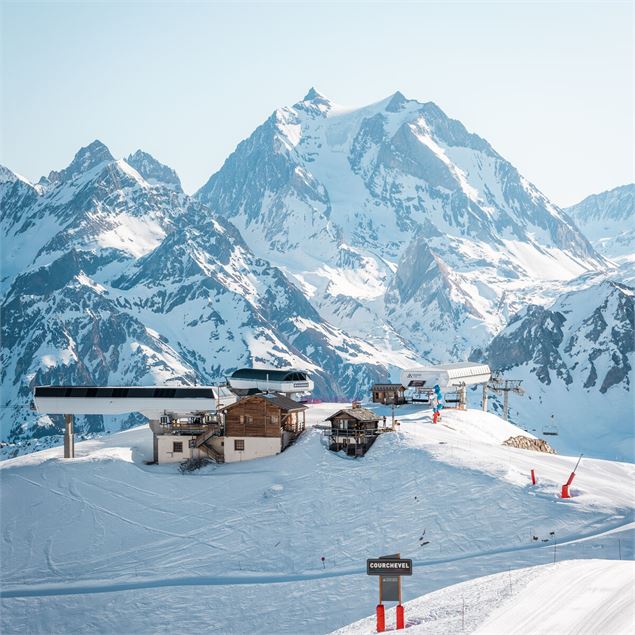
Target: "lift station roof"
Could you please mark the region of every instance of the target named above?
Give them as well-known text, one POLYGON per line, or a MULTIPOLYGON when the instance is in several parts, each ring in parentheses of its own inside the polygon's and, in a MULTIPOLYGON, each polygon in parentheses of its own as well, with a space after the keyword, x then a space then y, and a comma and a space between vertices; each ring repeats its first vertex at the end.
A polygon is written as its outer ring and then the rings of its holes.
POLYGON ((400 377, 402 384, 406 387, 423 387, 430 388, 437 384, 441 387, 459 387, 486 383, 491 377, 490 365, 470 362, 453 363, 425 366, 402 370, 400 377))

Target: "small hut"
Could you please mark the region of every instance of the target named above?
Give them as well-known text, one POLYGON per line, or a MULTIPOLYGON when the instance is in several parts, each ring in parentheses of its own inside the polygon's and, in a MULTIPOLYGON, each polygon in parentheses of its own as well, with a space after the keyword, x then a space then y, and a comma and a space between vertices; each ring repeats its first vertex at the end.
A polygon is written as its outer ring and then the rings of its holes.
POLYGON ((379 423, 382 418, 366 408, 358 406, 350 408, 342 409, 325 419, 331 423, 329 450, 334 451, 343 451, 352 456, 363 456, 372 445, 380 432, 379 423))
POLYGON ((390 383, 376 383, 371 387, 372 397, 372 403, 393 404, 397 405, 406 403, 405 394, 405 388, 400 383, 396 384, 390 383))

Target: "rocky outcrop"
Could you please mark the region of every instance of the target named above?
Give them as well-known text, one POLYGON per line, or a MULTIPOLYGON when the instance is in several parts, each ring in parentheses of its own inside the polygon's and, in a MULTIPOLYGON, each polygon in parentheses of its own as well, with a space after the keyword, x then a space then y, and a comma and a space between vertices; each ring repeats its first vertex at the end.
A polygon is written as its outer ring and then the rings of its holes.
POLYGON ((556 454, 556 451, 543 439, 530 438, 522 435, 509 438, 502 443, 506 446, 552 454, 556 454))

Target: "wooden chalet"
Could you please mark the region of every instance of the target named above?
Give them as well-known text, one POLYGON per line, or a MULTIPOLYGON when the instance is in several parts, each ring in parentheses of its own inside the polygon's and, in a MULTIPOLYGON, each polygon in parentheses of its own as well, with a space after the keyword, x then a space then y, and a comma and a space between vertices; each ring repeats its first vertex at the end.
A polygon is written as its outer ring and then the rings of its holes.
POLYGON ((372 403, 393 404, 397 405, 406 403, 405 394, 405 387, 400 384, 384 383, 376 383, 371 387, 372 399, 372 403))
POLYGON ((326 419, 331 422, 329 449, 333 451, 345 451, 348 455, 357 456, 363 456, 372 445, 377 437, 384 430, 380 428, 379 423, 383 418, 363 407, 357 406, 351 408, 341 409, 326 419))
POLYGON ((260 393, 247 396, 228 406, 224 410, 225 435, 224 444, 225 462, 253 459, 276 454, 285 449, 305 428, 305 416, 306 406, 278 393, 260 393))

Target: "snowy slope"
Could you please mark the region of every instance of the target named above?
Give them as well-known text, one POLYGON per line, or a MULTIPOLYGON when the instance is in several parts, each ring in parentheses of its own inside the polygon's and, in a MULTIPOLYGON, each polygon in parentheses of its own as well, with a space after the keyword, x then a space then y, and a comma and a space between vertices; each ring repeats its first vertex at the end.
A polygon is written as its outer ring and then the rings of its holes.
MULTIPOLYGON (((63 461, 59 447, 1 463, 3 520, 1 614, 3 632, 158 632, 178 619, 180 632, 257 633, 323 633, 370 614, 376 602, 376 581, 365 576, 365 558, 398 551, 415 561, 415 574, 405 587, 406 600, 473 577, 550 562, 554 553, 549 531, 556 532, 558 559, 586 558, 633 558, 633 465, 583 458, 570 501, 559 500, 557 493, 576 459, 519 450, 500 445, 500 441, 520 431, 492 414, 445 412, 442 425, 432 426, 429 413, 410 406, 398 409, 399 432, 382 435, 364 459, 348 459, 324 449, 318 430, 310 430, 282 455, 245 463, 212 466, 197 474, 180 475, 175 466, 145 466, 142 460, 151 454, 151 434, 146 426, 77 444, 77 460, 63 461), (540 483, 531 488, 529 469, 535 468, 540 483), (429 545, 419 545, 423 529, 429 545)), ((309 408, 310 423, 317 423, 339 405, 323 404, 309 408)))
POLYGON ((635 461, 635 400, 633 368, 635 364, 635 288, 605 280, 564 294, 547 307, 531 305, 517 314, 505 329, 495 337, 482 357, 488 360, 492 368, 511 378, 522 379, 527 396, 511 398, 511 417, 524 427, 541 433, 547 426, 554 424, 560 434, 552 440, 556 448, 570 453, 581 452, 605 458, 635 461))
POLYGON ((255 253, 270 260, 298 282, 313 305, 333 324, 388 349, 404 337, 411 348, 432 361, 465 355, 473 346, 485 344, 527 300, 540 301, 547 288, 606 264, 567 217, 480 137, 467 131, 460 122, 448 118, 435 104, 408 100, 399 92, 375 104, 354 110, 342 108, 312 88, 300 103, 279 109, 231 154, 223 166, 196 195, 235 223, 255 253))
MULTIPOLYGON (((406 626, 409 634, 439 635, 457 632, 509 635, 528 635, 554 633, 559 635, 596 634, 627 635, 635 630, 635 566, 633 562, 598 560, 574 560, 491 575, 448 587, 405 603, 406 626)), ((339 635, 370 635, 376 632, 374 616, 333 632, 339 635)), ((389 629, 395 622, 394 611, 389 610, 387 619, 389 629)))

